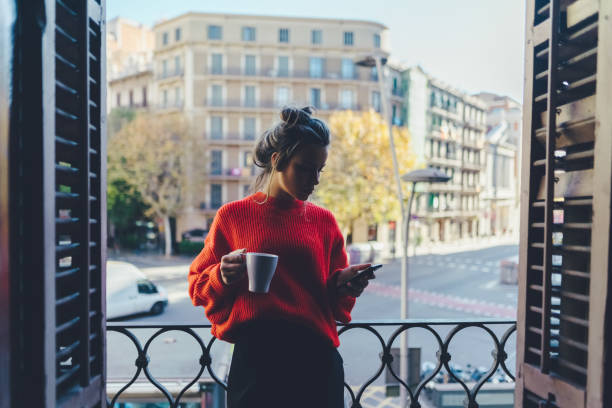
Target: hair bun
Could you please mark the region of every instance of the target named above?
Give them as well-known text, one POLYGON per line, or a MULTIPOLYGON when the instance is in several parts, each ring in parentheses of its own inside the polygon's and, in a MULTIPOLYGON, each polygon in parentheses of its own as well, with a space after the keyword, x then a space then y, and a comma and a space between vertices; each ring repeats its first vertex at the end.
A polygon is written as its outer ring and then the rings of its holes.
POLYGON ((293 126, 297 124, 304 124, 308 123, 311 118, 312 108, 308 106, 301 108, 291 107, 287 107, 283 108, 280 115, 283 122, 289 126, 293 126))

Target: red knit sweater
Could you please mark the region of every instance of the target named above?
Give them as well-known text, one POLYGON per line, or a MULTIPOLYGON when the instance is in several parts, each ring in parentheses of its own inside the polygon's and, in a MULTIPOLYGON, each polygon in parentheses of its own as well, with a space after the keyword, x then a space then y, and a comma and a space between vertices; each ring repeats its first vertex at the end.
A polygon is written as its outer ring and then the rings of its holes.
POLYGON ((266 203, 260 204, 265 198, 264 193, 257 193, 244 199, 226 204, 218 210, 206 239, 204 248, 191 265, 188 278, 190 298, 195 306, 203 306, 212 326, 212 333, 215 337, 234 343, 236 330, 244 323, 258 319, 275 320, 284 320, 301 323, 328 338, 335 347, 340 346, 335 321, 348 322, 356 298, 349 296, 338 296, 336 292, 337 272, 348 265, 343 238, 333 215, 327 210, 310 203, 296 200, 288 203, 270 197, 266 203), (261 252, 277 254, 279 258, 276 271, 267 294, 259 294, 248 292, 248 277, 228 286, 223 283, 220 274, 220 262, 223 255, 240 248, 246 248, 247 252, 261 252))

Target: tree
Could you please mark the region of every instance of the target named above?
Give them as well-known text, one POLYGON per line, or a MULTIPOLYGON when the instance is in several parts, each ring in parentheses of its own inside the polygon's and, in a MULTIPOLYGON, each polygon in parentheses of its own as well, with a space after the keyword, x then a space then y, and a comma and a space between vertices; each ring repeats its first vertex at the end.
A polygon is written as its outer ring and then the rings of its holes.
POLYGON ((187 122, 179 115, 162 115, 142 112, 109 139, 109 173, 128 182, 140 196, 148 208, 144 214, 162 220, 165 234, 165 256, 171 255, 171 241, 170 218, 175 217, 186 204, 186 194, 194 180, 188 177, 191 173, 189 168, 190 158, 198 153, 200 146, 191 138, 187 122))
MULTIPOLYGON (((354 222, 362 218, 371 224, 400 218, 401 211, 398 199, 388 132, 388 125, 379 114, 373 111, 361 113, 349 111, 338 111, 330 117, 329 124, 332 135, 329 158, 314 199, 333 212, 341 228, 352 235, 354 222)), ((400 175, 414 168, 416 160, 411 148, 410 136, 406 128, 392 127, 400 175)), ((403 186, 406 196, 408 196, 407 186, 403 186)))
POLYGON ((137 221, 142 221, 147 208, 139 193, 127 180, 122 177, 114 175, 113 172, 109 172, 107 187, 107 200, 108 218, 112 225, 112 237, 121 247, 130 248, 137 248, 140 238, 138 233, 134 229, 137 221))
MULTIPOLYGON (((118 243, 121 247, 134 248, 138 246, 140 240, 139 235, 135 230, 136 221, 141 221, 145 218, 144 214, 148 207, 143 201, 141 196, 131 183, 125 179, 125 173, 116 171, 114 167, 108 168, 107 181, 107 207, 109 223, 111 227, 109 235, 109 240, 111 237, 114 243, 118 243)), ((110 139, 113 140, 113 136, 136 117, 136 113, 133 109, 125 108, 114 108, 107 117, 107 131, 110 139)), ((113 146, 109 146, 109 151, 112 151, 113 146)))

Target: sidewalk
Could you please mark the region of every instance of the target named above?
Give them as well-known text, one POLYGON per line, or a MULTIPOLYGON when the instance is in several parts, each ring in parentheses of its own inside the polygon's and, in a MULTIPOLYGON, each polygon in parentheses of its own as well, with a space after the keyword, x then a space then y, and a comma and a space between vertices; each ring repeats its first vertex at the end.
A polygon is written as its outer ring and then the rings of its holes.
MULTIPOLYGON (((502 245, 518 245, 518 237, 506 236, 501 237, 493 237, 477 238, 458 242, 444 243, 434 243, 420 246, 416 248, 416 253, 414 247, 409 247, 409 255, 444 255, 459 252, 479 250, 502 245)), ((109 250, 108 255, 109 260, 123 261, 132 263, 141 268, 162 267, 167 267, 179 265, 189 265, 196 256, 174 255, 167 258, 162 254, 158 253, 142 252, 128 252, 130 251, 117 252, 109 250)), ((395 259, 401 259, 397 255, 395 259)))
MULTIPOLYGON (((518 237, 510 236, 503 236, 501 237, 490 237, 476 238, 467 240, 463 240, 459 242, 441 243, 434 243, 426 245, 422 245, 416 248, 416 255, 443 254, 448 254, 452 253, 484 249, 496 246, 507 245, 519 245, 518 237)), ((414 248, 411 245, 409 253, 412 257, 414 248)))
POLYGON ((108 260, 129 262, 141 268, 160 267, 167 267, 179 265, 189 265, 196 256, 174 255, 167 258, 163 254, 147 252, 133 252, 127 251, 119 252, 108 250, 108 260))

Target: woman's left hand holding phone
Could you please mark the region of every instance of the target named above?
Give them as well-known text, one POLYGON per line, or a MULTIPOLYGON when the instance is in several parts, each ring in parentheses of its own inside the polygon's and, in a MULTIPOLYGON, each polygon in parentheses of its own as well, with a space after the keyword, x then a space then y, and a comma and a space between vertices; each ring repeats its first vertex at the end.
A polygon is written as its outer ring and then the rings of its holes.
POLYGON ((368 279, 366 277, 349 282, 358 272, 372 265, 368 263, 364 264, 351 265, 339 272, 337 280, 337 291, 339 295, 349 295, 355 297, 359 297, 368 285, 368 279))

